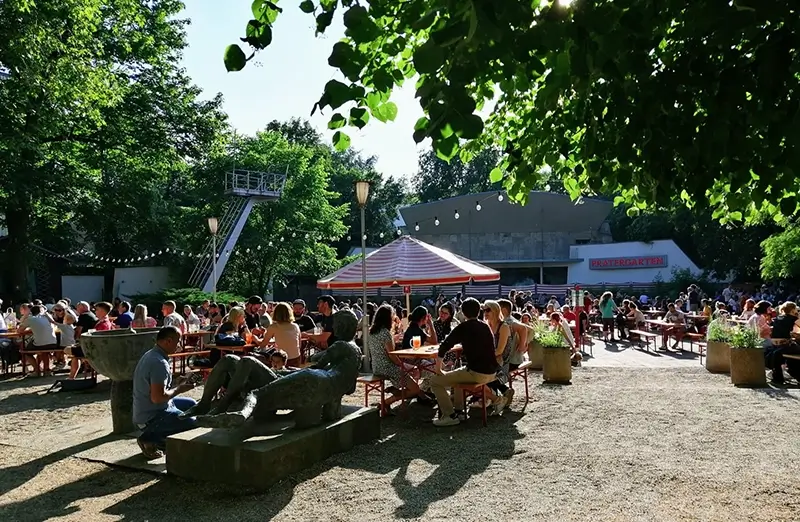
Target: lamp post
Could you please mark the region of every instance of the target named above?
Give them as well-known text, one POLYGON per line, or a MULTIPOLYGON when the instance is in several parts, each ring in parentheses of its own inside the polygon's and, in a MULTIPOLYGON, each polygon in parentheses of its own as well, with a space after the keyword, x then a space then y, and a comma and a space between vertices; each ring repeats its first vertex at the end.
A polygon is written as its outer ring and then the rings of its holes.
POLYGON ((213 299, 216 303, 217 283, 216 249, 217 251, 216 241, 218 229, 218 219, 215 217, 208 217, 208 225, 212 238, 212 251, 211 260, 212 264, 213 292, 213 299))
MULTIPOLYGON (((366 260, 365 212, 365 207, 369 196, 370 182, 365 180, 355 182, 355 189, 357 202, 360 209, 361 235, 362 280, 362 296, 363 316, 366 317, 367 311, 367 283, 366 260)), ((369 329, 368 320, 363 319, 362 342, 362 350, 364 354, 364 363, 365 369, 368 373, 371 368, 371 360, 368 347, 368 341, 369 329)))

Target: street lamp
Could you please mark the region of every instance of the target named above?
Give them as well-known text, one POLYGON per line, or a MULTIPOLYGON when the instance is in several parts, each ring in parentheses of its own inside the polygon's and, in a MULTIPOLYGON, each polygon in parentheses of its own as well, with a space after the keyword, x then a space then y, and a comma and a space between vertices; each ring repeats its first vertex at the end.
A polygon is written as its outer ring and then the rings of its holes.
MULTIPOLYGON (((360 209, 361 229, 361 246, 362 268, 362 304, 363 308, 362 312, 366 317, 367 309, 367 283, 366 260, 365 210, 365 207, 369 196, 370 182, 365 180, 355 181, 355 190, 357 203, 360 209)), ((362 341, 362 349, 365 357, 364 364, 366 371, 370 372, 371 363, 368 345, 368 341, 369 329, 368 320, 363 320, 362 341)))
POLYGON ((216 302, 217 284, 217 276, 216 253, 217 248, 216 241, 218 230, 218 219, 215 217, 208 217, 208 225, 212 238, 212 251, 211 260, 212 264, 213 292, 213 301, 216 302))

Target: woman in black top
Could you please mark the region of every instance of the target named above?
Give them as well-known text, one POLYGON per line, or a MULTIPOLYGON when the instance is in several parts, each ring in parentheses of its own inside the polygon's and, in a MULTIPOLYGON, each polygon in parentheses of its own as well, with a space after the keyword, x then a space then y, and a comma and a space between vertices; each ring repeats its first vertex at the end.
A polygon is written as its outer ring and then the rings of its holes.
POLYGON ((418 335, 421 339, 421 346, 432 344, 438 344, 437 335, 432 323, 432 319, 426 308, 422 306, 418 306, 412 312, 409 317, 409 324, 403 336, 402 349, 412 348, 412 338, 418 335))
POLYGON ((785 358, 784 355, 800 355, 800 346, 797 341, 800 336, 800 319, 797 305, 793 302, 786 302, 779 309, 780 315, 772 321, 771 341, 765 348, 765 363, 772 371, 772 382, 778 384, 785 382, 782 367, 786 363, 790 376, 800 380, 800 360, 785 358))

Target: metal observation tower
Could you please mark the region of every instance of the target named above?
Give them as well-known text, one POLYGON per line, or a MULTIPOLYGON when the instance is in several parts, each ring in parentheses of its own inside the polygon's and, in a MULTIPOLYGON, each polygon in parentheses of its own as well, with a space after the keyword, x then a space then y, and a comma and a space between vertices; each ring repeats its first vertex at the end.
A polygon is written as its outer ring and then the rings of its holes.
POLYGON ((191 286, 200 288, 205 292, 211 292, 216 287, 215 274, 218 281, 224 271, 229 256, 220 255, 225 252, 232 252, 255 204, 266 203, 279 199, 283 191, 287 175, 238 169, 226 173, 224 192, 231 197, 224 213, 219 220, 216 241, 217 250, 212 257, 214 238, 210 238, 189 280, 191 286), (217 263, 215 271, 212 259, 217 263))

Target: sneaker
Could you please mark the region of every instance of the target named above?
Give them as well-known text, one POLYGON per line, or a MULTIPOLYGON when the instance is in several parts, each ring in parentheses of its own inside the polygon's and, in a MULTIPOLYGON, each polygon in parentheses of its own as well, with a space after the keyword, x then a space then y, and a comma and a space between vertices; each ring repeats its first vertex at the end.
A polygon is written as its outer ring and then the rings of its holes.
POLYGON ((507 399, 503 396, 499 396, 492 404, 493 407, 492 416, 497 416, 501 415, 507 404, 507 399))
POLYGON ((456 410, 455 414, 454 414, 459 421, 465 422, 468 418, 467 412, 463 411, 460 411, 456 410))
POLYGON ((505 408, 509 408, 512 402, 514 397, 515 391, 512 387, 509 387, 508 391, 504 394, 504 397, 506 401, 505 408))
POLYGON ((460 419, 456 416, 447 416, 439 419, 435 419, 433 422, 434 426, 440 427, 444 427, 453 426, 460 424, 460 419))

